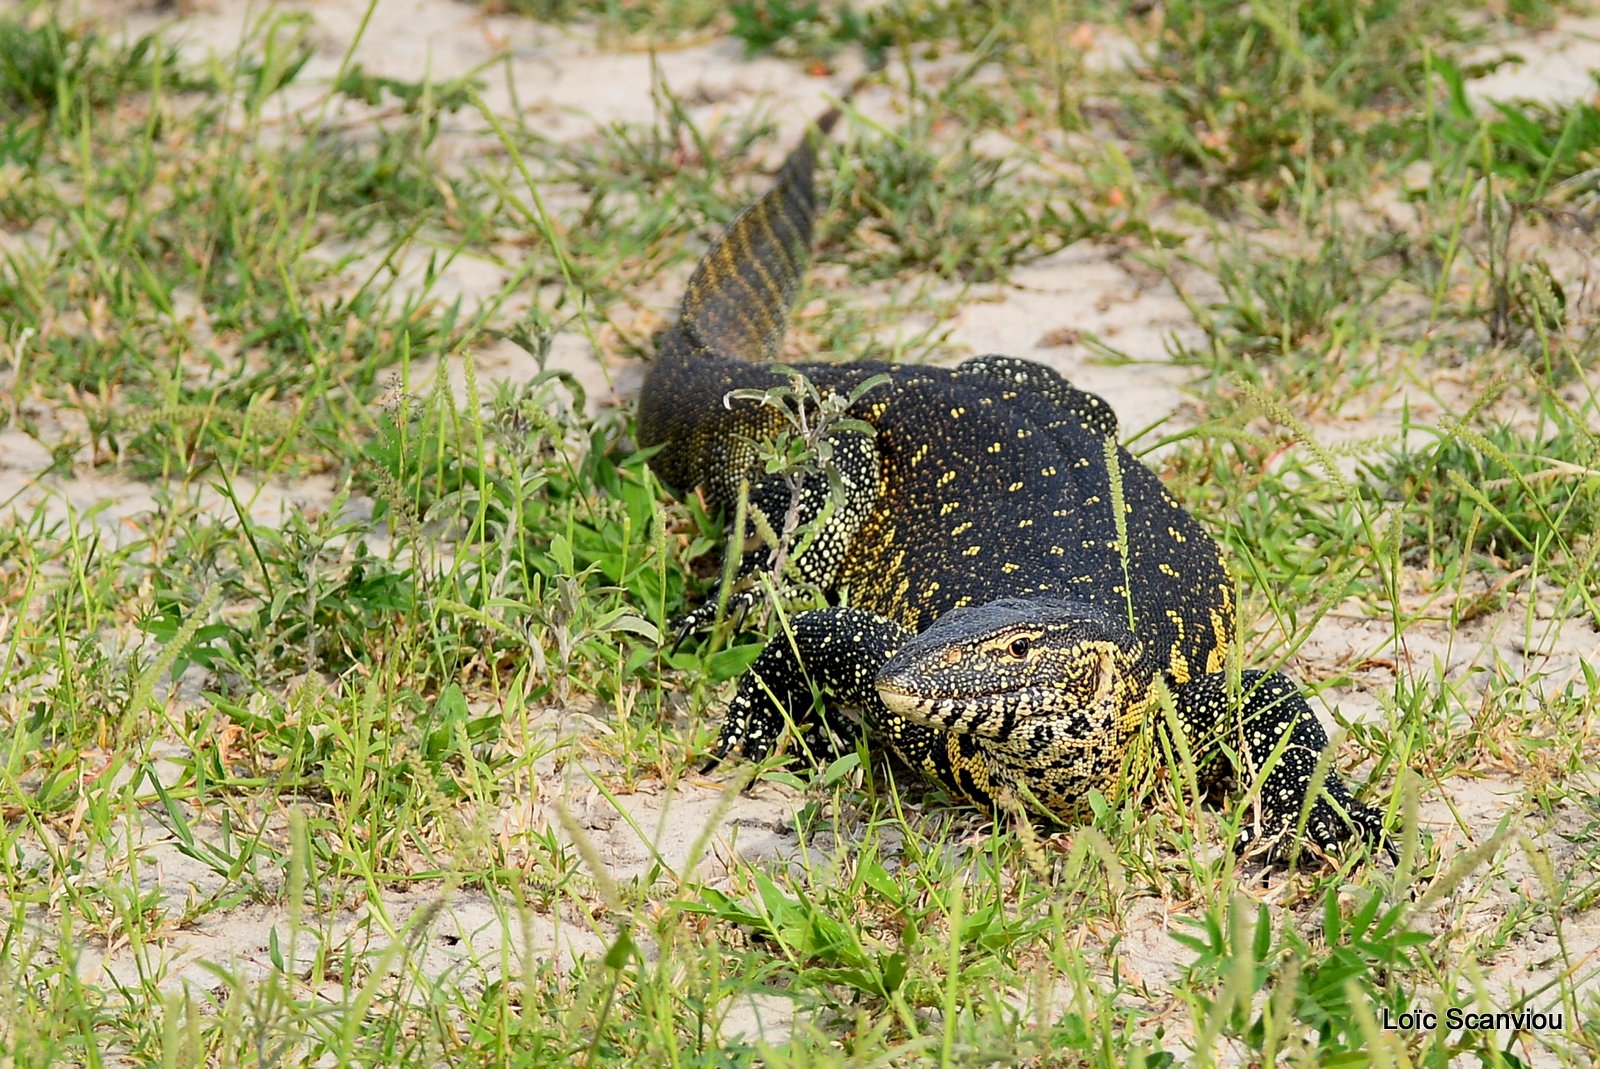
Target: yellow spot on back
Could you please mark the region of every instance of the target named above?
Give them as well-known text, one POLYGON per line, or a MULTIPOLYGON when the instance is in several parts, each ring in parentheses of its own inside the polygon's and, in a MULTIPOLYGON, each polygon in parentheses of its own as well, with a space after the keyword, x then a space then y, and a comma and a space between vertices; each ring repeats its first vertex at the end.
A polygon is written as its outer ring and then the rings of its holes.
MULTIPOLYGON (((1186 658, 1180 650, 1175 646, 1170 652, 1170 663, 1169 670, 1175 680, 1180 683, 1188 682, 1192 677, 1190 667, 1186 658)), ((1210 671, 1216 671, 1221 669, 1210 669, 1210 671)))
POLYGON ((1207 673, 1222 671, 1226 665, 1226 654, 1232 639, 1222 613, 1213 608, 1209 612, 1216 643, 1207 656, 1207 673))

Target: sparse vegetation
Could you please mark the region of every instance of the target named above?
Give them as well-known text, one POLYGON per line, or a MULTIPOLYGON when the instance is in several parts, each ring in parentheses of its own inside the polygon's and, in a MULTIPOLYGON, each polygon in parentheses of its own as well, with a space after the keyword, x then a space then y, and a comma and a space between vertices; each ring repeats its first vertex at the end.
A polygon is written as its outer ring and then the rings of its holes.
MULTIPOLYGON (((881 61, 832 147, 825 235, 790 346, 850 358, 953 359, 953 324, 1065 248, 1122 272, 1059 314, 1062 329, 1147 289, 1179 293, 1190 317, 1167 345, 1113 333, 1013 338, 1131 390, 1165 354, 1193 373, 1180 416, 1121 404, 1124 434, 1225 544, 1240 581, 1246 657, 1320 687, 1363 797, 1393 813, 1401 861, 1263 876, 1220 845, 1244 810, 1204 804, 1174 775, 1137 811, 1099 805, 1090 825, 1029 836, 956 807, 865 749, 814 773, 782 762, 695 776, 715 716, 762 640, 729 628, 673 651, 663 629, 720 574, 719 524, 661 492, 610 379, 646 351, 706 238, 742 207, 793 130, 793 111, 743 89, 667 78, 665 59, 633 51, 654 108, 565 126, 502 86, 523 36, 473 68, 395 71, 316 24, 321 9, 258 9, 216 53, 34 1, 0 15, 0 1065, 692 1066, 1591 1065, 1600 1054, 1600 974, 1593 953, 1600 842, 1595 636, 1600 627, 1600 273, 1595 104, 1480 103, 1467 90, 1497 40, 1561 15, 1543 0, 1452 7, 1394 0, 1039 4, 496 0, 495 32, 525 34, 540 19, 622 51, 651 43, 732 64, 748 50, 814 79, 859 50, 881 61), (1451 1010, 1563 1013, 1559 1030, 1384 1029, 1384 1015, 1451 1010)), ((541 37, 538 69, 594 55, 541 37)))

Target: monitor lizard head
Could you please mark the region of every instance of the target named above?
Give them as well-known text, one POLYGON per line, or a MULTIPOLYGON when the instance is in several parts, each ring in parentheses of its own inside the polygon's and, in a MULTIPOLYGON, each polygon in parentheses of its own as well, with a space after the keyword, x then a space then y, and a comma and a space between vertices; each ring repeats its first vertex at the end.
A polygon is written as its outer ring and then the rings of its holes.
POLYGON ((1008 598, 949 611, 893 654, 875 677, 875 689, 889 711, 912 721, 951 732, 981 736, 1003 744, 1018 736, 1032 736, 1042 720, 1085 742, 1100 736, 1125 737, 1131 717, 1145 708, 1154 674, 1141 643, 1131 632, 1124 617, 1090 604, 1049 598, 1008 598))

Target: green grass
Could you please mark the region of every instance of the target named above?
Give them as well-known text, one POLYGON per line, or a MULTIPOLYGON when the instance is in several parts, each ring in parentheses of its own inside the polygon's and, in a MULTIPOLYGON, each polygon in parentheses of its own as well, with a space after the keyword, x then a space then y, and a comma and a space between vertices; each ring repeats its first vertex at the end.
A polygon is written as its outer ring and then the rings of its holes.
MULTIPOLYGON (((1594 633, 1600 622, 1595 107, 1473 106, 1464 91, 1469 49, 1560 14, 1542 2, 1449 11, 1422 3, 949 4, 548 2, 492 4, 507 16, 594 27, 603 47, 742 50, 815 72, 862 52, 885 65, 830 147, 819 270, 802 299, 790 353, 949 360, 951 323, 1069 244, 1178 289, 1193 319, 1166 354, 1195 375, 1181 415, 1123 410, 1132 444, 1222 541, 1240 579, 1245 662, 1284 668, 1320 695, 1343 733, 1338 765, 1395 819, 1402 860, 1265 876, 1225 850, 1245 805, 1197 798, 1183 767, 1129 806, 1096 805, 1085 827, 1037 835, 991 824, 863 749, 814 774, 779 762, 696 775, 718 714, 761 639, 725 633, 671 652, 666 621, 712 591, 722 563, 717 522, 665 493, 633 446, 630 413, 588 393, 644 352, 704 243, 761 187, 793 116, 770 100, 699 101, 695 86, 656 81, 654 119, 554 139, 533 112, 496 113, 482 102, 499 66, 396 79, 354 62, 312 81, 316 17, 264 12, 236 49, 210 61, 33 3, 0 17, 0 1064, 12 1065, 1039 1066, 1226 1064, 1590 1065, 1600 1050, 1592 927, 1600 897, 1594 633), (1563 1011, 1558 1032, 1382 1031, 1382 1014, 1447 1008, 1563 1011), (575 378, 553 354, 577 341, 599 347, 611 370, 575 378), (509 339, 536 368, 497 382, 481 370, 509 339), (1074 43, 1119 35, 1136 59, 1099 66, 1074 43), (501 280, 458 297, 451 270, 472 260, 501 280)), ((1144 375, 1112 336, 1089 340, 1105 374, 1144 375)))
POLYGON ((492 13, 509 13, 524 16, 536 21, 563 24, 585 19, 598 25, 603 34, 624 35, 637 34, 675 36, 702 29, 712 21, 720 10, 720 6, 704 0, 667 0, 653 3, 642 0, 486 0, 480 6, 492 13))

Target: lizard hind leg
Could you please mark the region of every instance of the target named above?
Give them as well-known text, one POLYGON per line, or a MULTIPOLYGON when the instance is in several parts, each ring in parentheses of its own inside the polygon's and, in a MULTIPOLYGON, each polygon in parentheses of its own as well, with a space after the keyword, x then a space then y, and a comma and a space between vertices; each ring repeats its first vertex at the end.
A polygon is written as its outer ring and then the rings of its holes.
POLYGON ((795 486, 780 476, 768 475, 750 484, 743 531, 730 531, 730 544, 737 535, 743 554, 726 592, 671 620, 668 627, 675 633, 674 653, 688 636, 716 620, 718 601, 725 601, 727 615, 737 615, 737 627, 742 626, 747 614, 764 603, 758 577, 762 571, 770 572, 781 601, 796 593, 790 582, 830 589, 853 539, 876 505, 880 465, 872 439, 862 433, 848 432, 828 436, 828 461, 837 471, 832 478, 825 469, 809 473, 795 486))
POLYGON ((1116 437, 1119 429, 1118 419, 1109 404, 1098 396, 1077 388, 1053 369, 1031 360, 999 354, 990 354, 966 360, 956 368, 957 375, 981 377, 1016 395, 1046 402, 1058 418, 1099 436, 1116 437))

